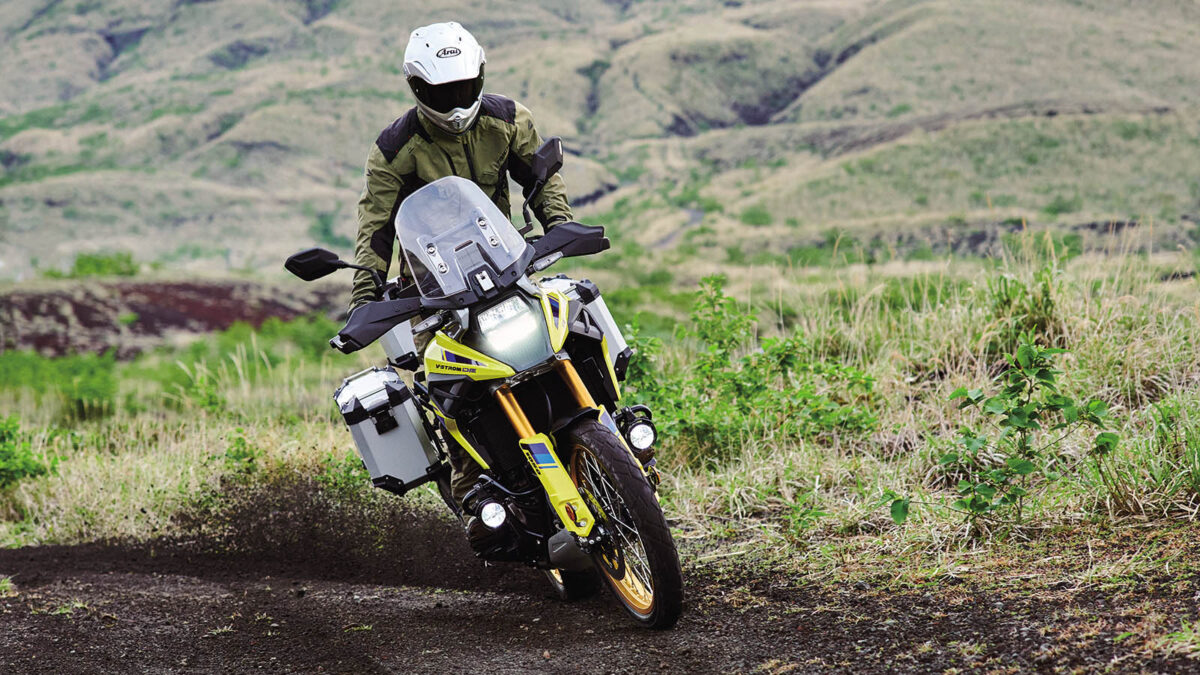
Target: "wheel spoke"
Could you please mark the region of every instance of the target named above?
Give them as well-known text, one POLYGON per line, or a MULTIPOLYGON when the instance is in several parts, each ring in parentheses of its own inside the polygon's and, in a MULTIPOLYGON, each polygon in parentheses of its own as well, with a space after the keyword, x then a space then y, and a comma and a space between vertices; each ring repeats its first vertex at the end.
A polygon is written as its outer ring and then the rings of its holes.
POLYGON ((581 457, 582 478, 591 497, 599 503, 603 512, 602 517, 612 523, 612 544, 619 549, 627 570, 647 592, 652 592, 651 575, 645 549, 641 541, 641 534, 633 523, 626 505, 595 457, 589 452, 585 452, 581 457))

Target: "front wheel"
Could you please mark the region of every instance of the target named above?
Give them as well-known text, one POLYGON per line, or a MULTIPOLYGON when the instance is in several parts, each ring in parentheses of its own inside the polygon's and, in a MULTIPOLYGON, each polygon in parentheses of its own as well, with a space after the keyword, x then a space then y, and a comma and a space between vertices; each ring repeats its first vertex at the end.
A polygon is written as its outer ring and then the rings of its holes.
POLYGON ((571 432, 570 473, 580 492, 609 536, 593 553, 597 568, 609 587, 638 623, 652 628, 667 629, 675 624, 682 610, 682 575, 676 549, 663 513, 643 472, 621 440, 599 422, 588 420, 577 425, 571 432))

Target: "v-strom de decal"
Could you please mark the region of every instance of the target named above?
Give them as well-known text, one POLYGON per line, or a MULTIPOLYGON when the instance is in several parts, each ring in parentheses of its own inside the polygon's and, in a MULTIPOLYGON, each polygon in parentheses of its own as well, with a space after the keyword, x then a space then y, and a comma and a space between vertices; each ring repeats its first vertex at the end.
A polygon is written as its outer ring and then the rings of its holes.
POLYGON ((515 374, 513 368, 480 352, 458 342, 439 331, 427 348, 425 354, 425 369, 428 374, 465 375, 472 380, 479 381, 505 378, 515 374))

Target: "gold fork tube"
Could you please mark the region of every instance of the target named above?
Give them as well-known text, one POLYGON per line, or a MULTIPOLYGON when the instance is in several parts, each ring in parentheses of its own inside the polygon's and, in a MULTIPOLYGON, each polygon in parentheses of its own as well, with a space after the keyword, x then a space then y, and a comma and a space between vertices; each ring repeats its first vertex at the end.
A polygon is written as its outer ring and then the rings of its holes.
POLYGON ((504 386, 495 390, 495 395, 502 409, 509 419, 520 439, 525 439, 534 436, 535 432, 509 387, 504 386))
POLYGON ((597 405, 579 376, 571 361, 569 360, 561 360, 556 363, 556 367, 568 387, 581 407, 586 408, 596 408, 597 405))

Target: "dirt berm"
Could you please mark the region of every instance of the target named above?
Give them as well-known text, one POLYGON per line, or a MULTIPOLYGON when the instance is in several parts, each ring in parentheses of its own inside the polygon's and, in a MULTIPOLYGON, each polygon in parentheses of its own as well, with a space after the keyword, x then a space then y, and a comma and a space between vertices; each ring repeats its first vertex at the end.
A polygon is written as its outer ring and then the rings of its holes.
POLYGON ((76 352, 102 352, 112 348, 120 359, 128 358, 173 336, 204 334, 222 330, 239 321, 257 326, 272 316, 285 320, 313 313, 335 314, 349 298, 348 285, 290 283, 277 285, 251 281, 205 280, 166 280, 100 281, 84 279, 40 282, 0 289, 0 349, 30 349, 51 357, 76 352))
POLYGON ((942 584, 929 588, 883 589, 864 582, 839 584, 753 571, 746 558, 720 568, 692 543, 684 551, 688 598, 684 616, 674 631, 652 632, 634 627, 607 594, 569 605, 551 597, 539 573, 518 567, 485 567, 471 559, 456 527, 428 517, 391 528, 389 535, 343 557, 320 541, 306 555, 304 537, 290 537, 275 550, 200 553, 193 542, 159 542, 134 546, 101 544, 0 550, 0 574, 12 575, 16 592, 0 600, 0 673, 190 672, 489 673, 754 672, 780 673, 1017 672, 1186 672, 1196 663, 1181 656, 1161 658, 1137 639, 1121 640, 1119 635, 1148 615, 1183 616, 1194 610, 1195 580, 1148 579, 1136 595, 1029 580, 996 586, 995 579, 942 584), (372 561, 360 555, 367 548, 377 551, 372 561))

